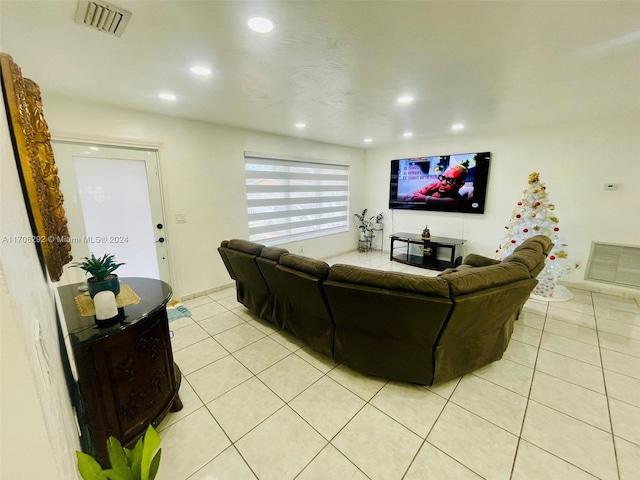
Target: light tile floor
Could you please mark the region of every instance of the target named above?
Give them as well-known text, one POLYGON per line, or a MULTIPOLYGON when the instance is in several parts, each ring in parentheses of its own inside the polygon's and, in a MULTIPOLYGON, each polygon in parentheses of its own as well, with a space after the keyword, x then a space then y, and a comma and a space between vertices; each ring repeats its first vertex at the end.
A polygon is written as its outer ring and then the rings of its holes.
MULTIPOLYGON (((159 427, 164 451, 158 480, 321 480, 371 479, 375 480, 470 479, 640 479, 640 308, 633 299, 573 289, 574 298, 566 302, 528 301, 503 359, 464 377, 432 387, 405 384, 359 374, 305 347, 298 339, 259 320, 236 301, 234 288, 184 302, 194 315, 172 322, 174 356, 184 375, 180 392, 185 409, 168 415, 159 427)), ((380 269, 434 275, 438 273, 387 261, 386 255, 354 253, 330 259, 328 263, 351 263, 380 269)))

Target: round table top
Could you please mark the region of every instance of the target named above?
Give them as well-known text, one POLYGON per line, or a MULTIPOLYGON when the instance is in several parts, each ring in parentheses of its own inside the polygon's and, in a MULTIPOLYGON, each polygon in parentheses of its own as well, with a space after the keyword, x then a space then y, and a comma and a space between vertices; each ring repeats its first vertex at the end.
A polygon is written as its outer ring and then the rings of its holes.
POLYGON ((98 340, 123 330, 152 315, 160 309, 165 308, 172 295, 172 290, 170 285, 160 280, 140 277, 120 277, 120 285, 128 285, 140 298, 140 302, 123 307, 119 310, 122 315, 119 323, 105 328, 98 327, 93 316, 82 316, 76 303, 76 296, 85 294, 77 288, 84 286, 84 282, 59 287, 58 291, 64 318, 72 345, 77 345, 98 340))

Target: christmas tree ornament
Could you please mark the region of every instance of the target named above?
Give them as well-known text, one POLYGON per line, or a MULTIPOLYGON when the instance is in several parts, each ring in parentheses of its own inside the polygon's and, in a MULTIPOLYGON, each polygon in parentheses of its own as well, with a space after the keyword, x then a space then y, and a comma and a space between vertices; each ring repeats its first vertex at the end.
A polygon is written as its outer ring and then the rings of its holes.
POLYGON ((558 284, 559 278, 572 270, 566 249, 567 245, 559 235, 560 230, 558 226, 559 218, 551 213, 557 207, 548 201, 548 196, 546 186, 540 182, 540 173, 532 172, 529 176, 529 187, 523 191, 523 197, 521 201, 517 202, 517 206, 512 213, 509 225, 504 227, 507 231, 503 240, 496 251, 496 259, 503 259, 512 254, 514 249, 526 239, 532 236, 542 234, 550 238, 554 245, 547 258, 546 266, 537 277, 539 283, 532 292, 533 297, 540 297, 544 300, 569 300, 573 295, 564 287, 558 284))

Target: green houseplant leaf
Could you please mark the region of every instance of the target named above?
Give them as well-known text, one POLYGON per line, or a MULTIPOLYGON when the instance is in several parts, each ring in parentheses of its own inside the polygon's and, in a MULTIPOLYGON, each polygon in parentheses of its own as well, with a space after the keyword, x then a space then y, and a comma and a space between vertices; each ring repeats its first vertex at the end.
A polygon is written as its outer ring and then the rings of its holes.
POLYGON ((111 436, 107 441, 108 456, 111 464, 112 470, 118 477, 111 480, 134 480, 131 471, 127 462, 126 455, 120 442, 115 438, 111 436))
POLYGON ((154 460, 154 454, 160 445, 160 437, 150 424, 143 438, 143 445, 141 467, 141 480, 153 480, 154 477, 150 477, 151 466, 154 460))
POLYGON ((107 441, 107 449, 111 468, 104 470, 92 456, 76 450, 78 462, 78 470, 84 480, 154 480, 158 472, 161 457, 160 436, 150 424, 143 437, 140 438, 132 450, 124 448, 118 440, 111 436, 107 441))
POLYGON ((102 468, 96 460, 91 456, 83 452, 76 451, 78 471, 84 480, 105 480, 109 477, 106 477, 102 468))
POLYGON ((81 262, 74 262, 71 266, 80 268, 92 276, 97 281, 107 280, 116 269, 125 264, 126 263, 116 263, 114 260, 114 255, 110 254, 104 254, 102 257, 98 258, 91 252, 90 257, 84 257, 81 262))
POLYGON ((136 479, 141 479, 141 464, 142 460, 143 440, 144 439, 140 438, 132 450, 126 450, 127 462, 131 469, 133 478, 136 479))

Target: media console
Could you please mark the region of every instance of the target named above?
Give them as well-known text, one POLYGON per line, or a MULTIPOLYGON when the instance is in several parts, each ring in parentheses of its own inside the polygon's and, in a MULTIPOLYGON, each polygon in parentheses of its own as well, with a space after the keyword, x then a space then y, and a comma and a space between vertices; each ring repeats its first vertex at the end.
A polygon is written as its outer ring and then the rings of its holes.
POLYGON ((391 235, 390 260, 423 268, 442 270, 460 265, 462 261, 460 249, 466 240, 451 238, 433 236, 427 239, 423 238, 420 234, 416 234, 400 232, 391 235), (437 258, 438 249, 443 248, 451 249, 450 259, 442 260, 437 258), (411 253, 411 245, 418 245, 421 249, 421 254, 411 253), (406 250, 404 245, 396 247, 395 242, 406 244, 406 250), (394 252, 402 248, 404 250, 400 253, 394 252))

